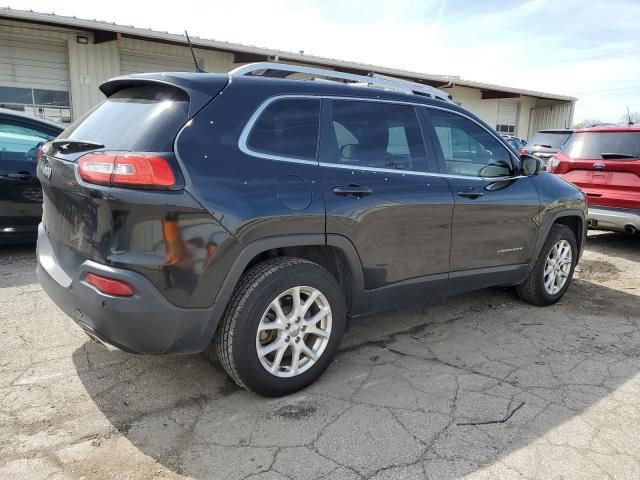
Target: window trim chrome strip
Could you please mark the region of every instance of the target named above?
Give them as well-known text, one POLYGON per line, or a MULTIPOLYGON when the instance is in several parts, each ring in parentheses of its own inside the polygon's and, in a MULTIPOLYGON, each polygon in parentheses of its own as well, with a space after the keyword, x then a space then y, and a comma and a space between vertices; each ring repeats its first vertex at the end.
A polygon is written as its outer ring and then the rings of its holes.
POLYGON ((369 102, 388 103, 441 110, 463 117, 471 121, 493 136, 505 148, 511 159, 515 159, 513 154, 501 138, 471 117, 463 113, 444 107, 413 102, 358 97, 325 95, 295 94, 278 94, 264 100, 253 113, 243 128, 238 141, 238 146, 241 151, 249 156, 271 160, 330 168, 336 168, 378 172, 447 178, 453 178, 486 181, 502 181, 513 179, 523 178, 523 175, 500 177, 483 177, 408 170, 386 169, 382 168, 359 166, 351 164, 338 164, 326 162, 321 162, 318 158, 318 148, 316 154, 316 160, 308 160, 264 153, 250 149, 247 144, 247 140, 256 121, 266 108, 276 101, 284 99, 316 99, 320 101, 324 99, 335 100, 365 101, 369 102))

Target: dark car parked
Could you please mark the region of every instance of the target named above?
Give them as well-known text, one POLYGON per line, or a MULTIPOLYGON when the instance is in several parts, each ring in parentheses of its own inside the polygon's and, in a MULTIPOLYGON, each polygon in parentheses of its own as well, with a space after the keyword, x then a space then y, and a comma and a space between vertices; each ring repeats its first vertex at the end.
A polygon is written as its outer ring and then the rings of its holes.
POLYGON ((41 220, 43 199, 40 185, 36 175, 37 155, 42 144, 56 137, 64 129, 60 126, 45 120, 12 110, 0 108, 0 245, 27 242, 35 242, 37 237, 37 227, 41 220))
POLYGON ((549 158, 560 150, 562 146, 572 134, 574 130, 566 129, 550 129, 546 130, 541 130, 535 134, 531 141, 525 146, 524 151, 525 154, 532 155, 542 160, 546 163, 549 158))
POLYGON ((335 356, 348 318, 438 296, 498 285, 514 285, 522 299, 543 306, 557 301, 568 288, 585 239, 585 197, 575 186, 542 170, 534 157, 519 158, 489 126, 433 88, 398 80, 269 63, 243 66, 227 75, 198 73, 161 73, 116 78, 100 86, 108 100, 44 147, 38 170, 44 193, 44 214, 38 241, 38 276, 47 294, 96 341, 131 352, 152 354, 197 352, 213 348, 228 373, 239 385, 265 395, 281 395, 303 388, 320 376, 335 356), (281 79, 294 72, 343 82, 281 79))

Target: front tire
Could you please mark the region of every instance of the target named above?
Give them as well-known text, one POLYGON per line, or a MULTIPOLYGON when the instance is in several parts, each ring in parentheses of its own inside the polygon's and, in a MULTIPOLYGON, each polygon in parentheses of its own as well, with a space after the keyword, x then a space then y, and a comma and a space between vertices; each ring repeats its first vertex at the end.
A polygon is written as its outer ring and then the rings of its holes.
POLYGON ((569 227, 559 224, 554 224, 551 229, 546 241, 533 268, 524 282, 516 286, 517 293, 522 299, 531 304, 543 306, 550 305, 558 301, 565 293, 571 282, 577 261, 578 252, 575 234, 569 227))
POLYGON ((264 396, 275 397, 295 392, 313 383, 328 367, 336 353, 345 330, 346 312, 344 297, 332 275, 323 267, 307 260, 290 257, 282 257, 258 263, 243 275, 231 299, 218 328, 215 343, 217 356, 228 375, 240 386, 264 396))

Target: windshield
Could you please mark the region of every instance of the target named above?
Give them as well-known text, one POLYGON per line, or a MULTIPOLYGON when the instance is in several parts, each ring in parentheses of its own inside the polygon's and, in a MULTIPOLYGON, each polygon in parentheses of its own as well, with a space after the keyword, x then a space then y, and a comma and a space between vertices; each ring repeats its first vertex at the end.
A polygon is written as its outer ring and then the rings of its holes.
POLYGON ((636 131, 634 132, 582 132, 574 133, 562 148, 562 152, 572 158, 600 159, 603 158, 603 154, 619 154, 638 158, 640 155, 640 132, 636 131))
POLYGON ((544 145, 555 149, 559 149, 569 137, 572 134, 569 132, 538 132, 533 138, 529 144, 533 146, 538 145, 544 145))

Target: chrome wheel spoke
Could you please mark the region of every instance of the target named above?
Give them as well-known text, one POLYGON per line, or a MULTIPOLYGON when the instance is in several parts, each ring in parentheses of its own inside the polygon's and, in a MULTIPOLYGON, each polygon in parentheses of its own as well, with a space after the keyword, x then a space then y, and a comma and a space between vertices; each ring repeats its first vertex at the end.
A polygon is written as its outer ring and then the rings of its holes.
POLYGON ((301 349, 302 353, 303 353, 314 362, 317 361, 318 357, 316 353, 307 345, 303 342, 301 349))
POLYGON ((318 337, 329 338, 330 334, 331 333, 324 330, 316 327, 311 327, 306 330, 306 333, 318 336, 318 337))
POLYGON ((280 346, 277 352, 273 362, 270 369, 271 373, 275 373, 280 369, 280 365, 283 357, 285 353, 289 346, 290 345, 286 344, 281 346, 280 346))
POLYGON ((285 339, 278 339, 260 348, 259 348, 258 352, 261 357, 262 357, 266 356, 283 346, 287 346, 284 340, 285 339))
POLYGON ((320 310, 320 311, 310 318, 309 319, 305 319, 305 323, 310 326, 314 326, 320 321, 324 318, 331 313, 331 312, 330 308, 325 308, 320 310))
POLYGON ((294 348, 293 350, 292 348, 291 367, 291 374, 294 376, 298 374, 299 370, 300 356, 300 352, 301 352, 299 348, 294 348))

